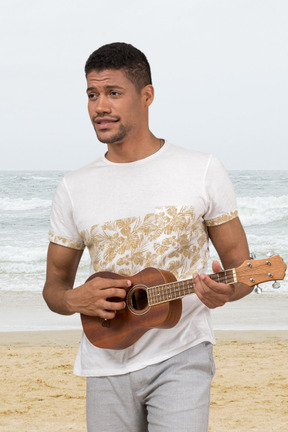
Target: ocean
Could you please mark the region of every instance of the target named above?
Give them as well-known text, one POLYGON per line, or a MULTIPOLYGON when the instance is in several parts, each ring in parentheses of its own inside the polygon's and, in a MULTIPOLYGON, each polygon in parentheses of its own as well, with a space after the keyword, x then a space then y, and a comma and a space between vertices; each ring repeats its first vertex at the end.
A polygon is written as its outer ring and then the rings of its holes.
MULTIPOLYGON (((61 171, 1 171, 0 178, 0 293, 21 293, 22 299, 33 298, 33 292, 39 298, 45 279, 50 207, 55 190, 58 183, 65 173, 61 171)), ((250 250, 256 255, 256 259, 266 258, 269 254, 279 254, 288 264, 288 171, 230 171, 229 174, 236 191, 240 218, 247 234, 250 250)), ((261 285, 262 296, 277 291, 277 297, 288 293, 288 282, 287 277, 281 284, 280 288, 275 290, 270 282, 261 285)), ((89 274, 89 253, 85 251, 77 276, 76 284, 84 282, 89 274)), ((211 260, 216 258, 215 250, 211 246, 211 260)))
MULTIPOLYGON (((1 171, 0 179, 0 290, 33 291, 38 291, 42 289, 45 278, 46 262, 46 254, 48 243, 47 236, 49 228, 49 218, 51 202, 58 183, 65 173, 57 171, 29 171, 5 172, 1 171)), ((239 212, 241 220, 247 234, 250 250, 256 255, 256 259, 265 258, 270 252, 281 255, 288 264, 288 171, 230 171, 229 174, 236 191, 239 212)), ((84 281, 89 272, 89 254, 85 253, 79 270, 78 279, 84 281)), ((282 282, 280 292, 288 292, 288 280, 282 282)), ((270 284, 263 284, 263 292, 271 289, 270 284)), ((211 247, 212 259, 216 258, 215 250, 211 247)))

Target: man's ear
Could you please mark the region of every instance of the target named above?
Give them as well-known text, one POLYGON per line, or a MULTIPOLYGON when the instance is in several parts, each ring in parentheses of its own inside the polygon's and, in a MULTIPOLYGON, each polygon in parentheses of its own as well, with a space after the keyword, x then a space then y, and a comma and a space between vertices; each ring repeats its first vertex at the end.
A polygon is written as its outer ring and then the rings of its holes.
POLYGON ((142 89, 142 93, 144 105, 145 107, 149 107, 152 103, 154 99, 154 88, 153 86, 149 84, 142 89))

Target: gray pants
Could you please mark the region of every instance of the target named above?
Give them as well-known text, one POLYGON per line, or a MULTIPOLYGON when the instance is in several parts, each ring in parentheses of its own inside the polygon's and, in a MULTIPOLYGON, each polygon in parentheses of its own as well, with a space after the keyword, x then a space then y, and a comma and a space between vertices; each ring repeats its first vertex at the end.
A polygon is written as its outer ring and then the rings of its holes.
POLYGON ((210 386, 214 373, 213 348, 212 344, 204 342, 165 361, 125 375, 106 377, 93 377, 87 379, 87 424, 88 432, 148 432, 208 432, 208 424, 210 397, 210 386))

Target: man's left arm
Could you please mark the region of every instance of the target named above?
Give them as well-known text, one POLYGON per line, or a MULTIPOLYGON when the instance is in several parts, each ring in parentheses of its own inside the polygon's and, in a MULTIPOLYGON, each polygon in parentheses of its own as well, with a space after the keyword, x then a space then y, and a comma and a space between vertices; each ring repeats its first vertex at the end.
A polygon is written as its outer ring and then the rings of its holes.
MULTIPOLYGON (((240 266, 244 260, 249 259, 249 250, 245 232, 238 217, 230 221, 216 226, 208 227, 209 236, 220 258, 224 269, 228 269, 240 266)), ((215 308, 223 305, 227 302, 238 300, 247 295, 254 289, 242 283, 238 283, 231 285, 227 285, 222 283, 218 283, 209 278, 207 274, 194 274, 195 292, 201 301, 210 308, 215 308)), ((222 271, 221 265, 217 261, 213 261, 212 268, 214 273, 222 271)))

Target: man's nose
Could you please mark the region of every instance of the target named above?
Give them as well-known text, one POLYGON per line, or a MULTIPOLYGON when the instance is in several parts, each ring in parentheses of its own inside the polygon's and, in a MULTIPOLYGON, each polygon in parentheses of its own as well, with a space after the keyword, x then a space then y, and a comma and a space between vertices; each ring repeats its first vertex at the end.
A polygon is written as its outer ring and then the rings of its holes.
POLYGON ((95 110, 97 114, 102 115, 100 114, 110 113, 111 111, 111 106, 110 106, 108 98, 104 95, 100 95, 102 96, 99 96, 95 105, 95 110))

